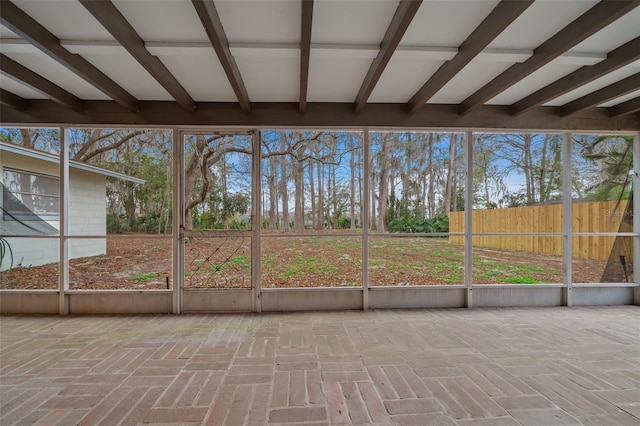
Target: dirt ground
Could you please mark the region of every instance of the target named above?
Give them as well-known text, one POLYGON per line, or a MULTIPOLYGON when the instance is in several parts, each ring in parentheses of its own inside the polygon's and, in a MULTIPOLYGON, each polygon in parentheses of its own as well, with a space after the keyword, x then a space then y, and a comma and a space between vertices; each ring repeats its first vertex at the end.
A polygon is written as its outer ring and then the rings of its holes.
MULTIPOLYGON (((361 238, 345 236, 320 237, 316 236, 285 238, 267 234, 262 237, 261 267, 263 288, 349 286, 360 286, 362 270, 361 238)), ((130 235, 126 237, 107 238, 107 255, 70 260, 70 289, 164 289, 172 287, 172 238, 160 239, 137 235, 130 235)), ((386 238, 374 237, 370 239, 369 266, 369 285, 409 285, 462 284, 464 275, 463 246, 449 243, 446 239, 426 238, 386 238)), ((185 246, 185 288, 246 288, 251 286, 251 237, 230 237, 190 239, 185 246)), ((515 283, 562 283, 562 259, 556 256, 478 248, 474 248, 473 282, 478 284, 515 283)), ((57 264, 26 268, 21 267, 0 273, 0 289, 58 289, 57 264)), ((576 259, 573 264, 574 282, 599 282, 606 262, 576 259)))

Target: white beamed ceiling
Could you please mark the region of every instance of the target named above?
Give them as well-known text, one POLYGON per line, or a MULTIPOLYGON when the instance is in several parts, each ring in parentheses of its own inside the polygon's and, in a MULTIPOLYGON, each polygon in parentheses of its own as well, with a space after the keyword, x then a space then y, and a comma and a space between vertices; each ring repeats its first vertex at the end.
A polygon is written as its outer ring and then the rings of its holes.
MULTIPOLYGON (((251 102, 295 102, 299 101, 301 4, 299 0, 216 0, 215 5, 251 102)), ((314 4, 307 101, 312 102, 353 102, 399 4, 399 0, 316 0, 314 4)), ((150 53, 157 56, 196 102, 233 102, 237 100, 221 64, 190 0, 113 0, 114 4, 144 41, 150 53)), ((425 0, 421 6, 367 101, 373 103, 406 103, 441 65, 455 56, 460 45, 499 2, 495 0, 425 0)), ((77 0, 13 0, 15 4, 59 39, 66 49, 86 59, 137 99, 165 101, 174 99, 114 38, 77 0)), ((538 0, 430 99, 429 103, 458 104, 515 63, 523 62, 533 54, 535 48, 596 4, 596 0, 538 0)), ((487 102, 496 105, 510 105, 585 65, 593 65, 606 58, 607 53, 640 35, 640 7, 611 24, 487 102)), ((5 27, 0 25, 0 50, 4 54, 83 100, 106 100, 107 96, 5 27)), ((638 61, 546 103, 550 105, 562 105, 640 71, 638 61)), ((43 95, 1 74, 0 87, 26 99, 42 99, 43 95)), ((607 102, 604 106, 612 106, 638 96, 637 92, 607 102)))

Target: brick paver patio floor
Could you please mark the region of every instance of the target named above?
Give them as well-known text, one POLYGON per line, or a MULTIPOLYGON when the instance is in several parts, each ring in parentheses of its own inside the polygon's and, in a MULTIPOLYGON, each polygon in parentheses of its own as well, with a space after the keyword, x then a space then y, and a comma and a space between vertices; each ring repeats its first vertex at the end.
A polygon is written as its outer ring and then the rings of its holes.
POLYGON ((0 318, 0 425, 75 425, 198 424, 210 425, 339 424, 488 425, 640 425, 640 306, 611 307, 356 311, 225 315, 53 317, 4 316, 0 318))

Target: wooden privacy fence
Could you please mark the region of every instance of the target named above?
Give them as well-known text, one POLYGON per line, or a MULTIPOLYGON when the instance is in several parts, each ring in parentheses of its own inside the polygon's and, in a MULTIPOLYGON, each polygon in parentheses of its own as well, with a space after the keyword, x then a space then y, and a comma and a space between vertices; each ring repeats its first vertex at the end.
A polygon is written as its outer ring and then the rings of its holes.
MULTIPOLYGON (((525 234, 540 233, 562 233, 562 205, 543 205, 539 206, 485 210, 476 210, 472 212, 472 233, 521 233, 525 234)), ((572 229, 574 233, 593 233, 632 232, 632 229, 619 229, 629 201, 625 200, 620 203, 616 201, 598 202, 577 202, 572 205, 572 229)), ((562 256, 562 236, 527 236, 510 236, 476 236, 472 238, 472 246, 534 252, 562 256)), ((579 258, 601 260, 608 260, 616 237, 612 236, 574 236, 572 243, 572 257, 579 258)), ((451 212, 449 218, 449 232, 454 233, 464 232, 464 212, 451 212)), ((449 236, 450 243, 464 244, 464 236, 449 236)))

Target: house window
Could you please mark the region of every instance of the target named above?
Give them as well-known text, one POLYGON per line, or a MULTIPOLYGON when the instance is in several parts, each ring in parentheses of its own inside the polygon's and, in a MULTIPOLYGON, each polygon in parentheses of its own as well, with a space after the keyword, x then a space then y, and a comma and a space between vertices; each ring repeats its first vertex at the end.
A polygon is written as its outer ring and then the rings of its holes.
POLYGON ((26 171, 4 168, 2 188, 3 192, 3 200, 2 207, 4 220, 59 220, 59 178, 26 171))

